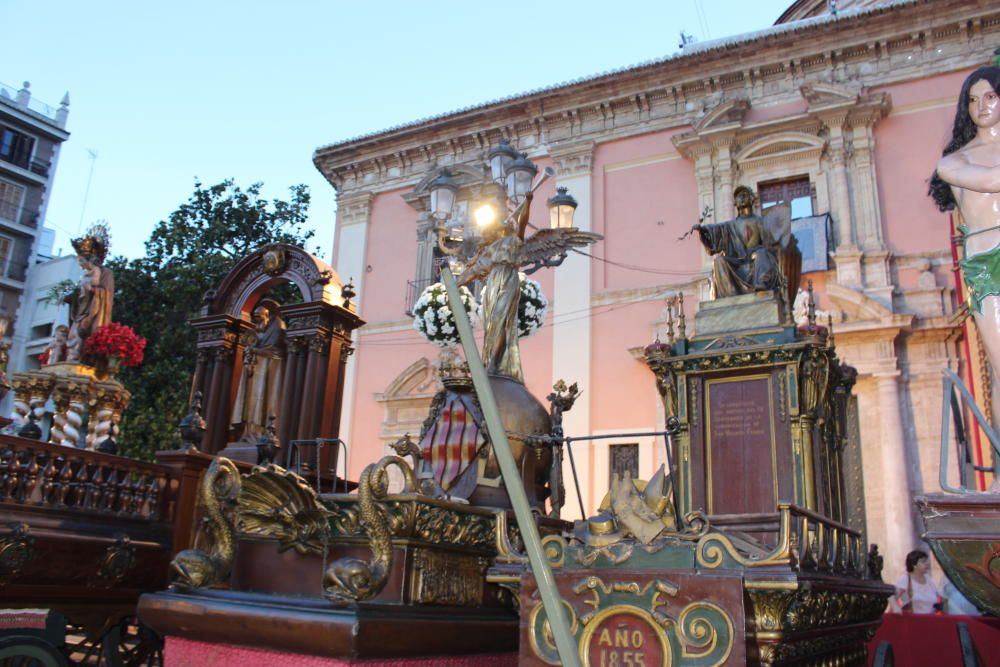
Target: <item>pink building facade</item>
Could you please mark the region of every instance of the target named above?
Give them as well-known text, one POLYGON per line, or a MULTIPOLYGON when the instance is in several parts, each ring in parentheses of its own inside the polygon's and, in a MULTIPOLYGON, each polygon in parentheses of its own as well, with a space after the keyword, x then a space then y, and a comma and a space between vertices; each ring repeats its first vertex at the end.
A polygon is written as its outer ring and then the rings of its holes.
MULTIPOLYGON (((938 489, 942 367, 964 372, 963 329, 952 319, 957 307, 949 217, 938 212, 925 194, 930 173, 948 139, 960 83, 972 68, 985 64, 1000 41, 1000 6, 986 0, 908 0, 847 5, 835 18, 821 12, 826 3, 798 2, 769 30, 688 46, 680 56, 481 106, 320 148, 313 160, 338 192, 334 264, 358 288, 359 313, 369 324, 355 333, 356 350, 349 365, 342 429, 352 478, 404 433, 418 434, 437 384, 434 363, 440 352, 413 331, 407 300, 432 277, 434 239, 426 186, 446 166, 462 184, 458 197, 461 212, 472 209, 485 181, 485 154, 500 138, 507 138, 539 165, 557 170, 535 199, 551 197, 563 185, 578 201, 575 226, 605 235, 589 257, 573 255, 559 268, 534 274, 551 302, 544 328, 521 342, 527 387, 542 399, 557 379, 578 382, 585 393, 564 421, 569 435, 630 433, 662 428, 665 416, 651 374, 637 353, 664 331, 668 301, 682 291, 690 335, 698 300, 708 298, 708 260, 696 239, 678 240, 708 207, 714 221, 733 218, 732 192, 740 185, 750 186, 765 201, 793 201, 794 215, 830 215, 828 228, 814 227, 821 268, 802 276, 814 284, 819 309, 830 314, 839 357, 856 367, 868 536, 882 548, 890 581, 901 569, 904 554, 920 543, 911 497, 938 489)), ((662 441, 625 437, 573 445, 584 508, 592 513, 605 493, 617 447, 626 446, 645 479, 664 461, 662 441)), ((579 512, 576 492, 567 484, 567 518, 579 512)), ((537 202, 532 220, 545 225, 548 212, 537 202)))

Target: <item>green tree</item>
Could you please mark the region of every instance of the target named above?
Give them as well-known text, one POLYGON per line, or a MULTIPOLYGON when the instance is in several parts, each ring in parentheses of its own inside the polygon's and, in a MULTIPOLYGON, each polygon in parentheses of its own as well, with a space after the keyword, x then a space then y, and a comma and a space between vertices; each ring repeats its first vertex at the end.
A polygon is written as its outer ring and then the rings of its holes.
POLYGON ((145 246, 146 256, 131 261, 118 256, 107 264, 115 272, 116 289, 113 320, 130 326, 148 341, 142 366, 123 371, 119 377, 133 396, 123 419, 121 445, 123 454, 151 461, 154 451, 180 446, 176 425, 188 409, 188 395, 196 358, 196 336, 187 321, 199 312, 205 291, 217 286, 238 261, 261 246, 276 242, 304 246, 315 232, 305 229, 310 196, 306 185, 291 186, 289 199, 268 201, 260 196, 261 183, 256 183, 243 190, 230 179, 208 188, 197 182, 190 199, 157 225, 145 246))

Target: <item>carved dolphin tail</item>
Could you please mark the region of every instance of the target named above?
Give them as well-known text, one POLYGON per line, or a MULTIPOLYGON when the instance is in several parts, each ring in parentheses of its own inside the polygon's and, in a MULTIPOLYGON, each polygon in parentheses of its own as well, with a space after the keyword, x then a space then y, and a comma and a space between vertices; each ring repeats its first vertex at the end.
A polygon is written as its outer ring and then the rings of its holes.
POLYGON ((216 457, 202 478, 199 490, 199 506, 204 514, 204 521, 210 535, 210 547, 208 552, 193 547, 178 553, 170 565, 172 579, 171 588, 193 588, 206 587, 225 581, 230 574, 235 548, 235 529, 231 514, 226 512, 224 507, 234 502, 239 496, 241 485, 239 472, 233 463, 226 458, 216 457))
POLYGON ((368 537, 373 556, 372 561, 367 563, 357 558, 340 558, 327 568, 323 580, 324 596, 331 600, 342 601, 358 601, 372 598, 380 592, 386 583, 392 564, 392 537, 387 520, 375 501, 384 498, 388 488, 387 466, 396 465, 404 474, 404 493, 413 493, 417 486, 413 471, 403 458, 388 455, 376 463, 366 467, 360 477, 358 491, 358 509, 362 525, 368 537))

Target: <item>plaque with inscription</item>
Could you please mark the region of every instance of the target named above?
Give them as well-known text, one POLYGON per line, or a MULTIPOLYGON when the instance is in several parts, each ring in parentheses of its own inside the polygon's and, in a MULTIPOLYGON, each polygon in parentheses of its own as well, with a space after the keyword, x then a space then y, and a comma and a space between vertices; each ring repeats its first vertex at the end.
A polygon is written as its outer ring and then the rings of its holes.
POLYGON ((719 379, 706 381, 706 486, 709 514, 769 513, 775 511, 778 498, 776 467, 776 455, 770 377, 765 375, 719 379))

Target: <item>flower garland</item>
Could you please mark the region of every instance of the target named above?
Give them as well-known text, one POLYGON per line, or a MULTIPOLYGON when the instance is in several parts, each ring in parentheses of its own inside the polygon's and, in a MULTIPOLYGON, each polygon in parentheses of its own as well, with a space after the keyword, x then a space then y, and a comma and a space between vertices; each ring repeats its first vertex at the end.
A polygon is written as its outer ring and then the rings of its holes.
POLYGON ((137 336, 132 328, 118 323, 111 322, 98 328, 91 336, 87 337, 84 346, 85 355, 101 357, 118 357, 122 359, 122 365, 126 367, 138 366, 143 360, 145 346, 147 342, 145 338, 137 336))
POLYGON ((539 283, 527 277, 525 273, 519 272, 520 296, 518 307, 518 337, 522 338, 531 335, 543 325, 548 303, 539 283))
MULTIPOLYGON (((460 343, 454 316, 449 305, 445 286, 439 282, 428 286, 422 293, 413 308, 414 322, 414 328, 424 336, 430 343, 443 347, 460 343)), ((465 286, 459 288, 462 301, 466 311, 471 317, 476 313, 477 305, 472 294, 465 286)))

